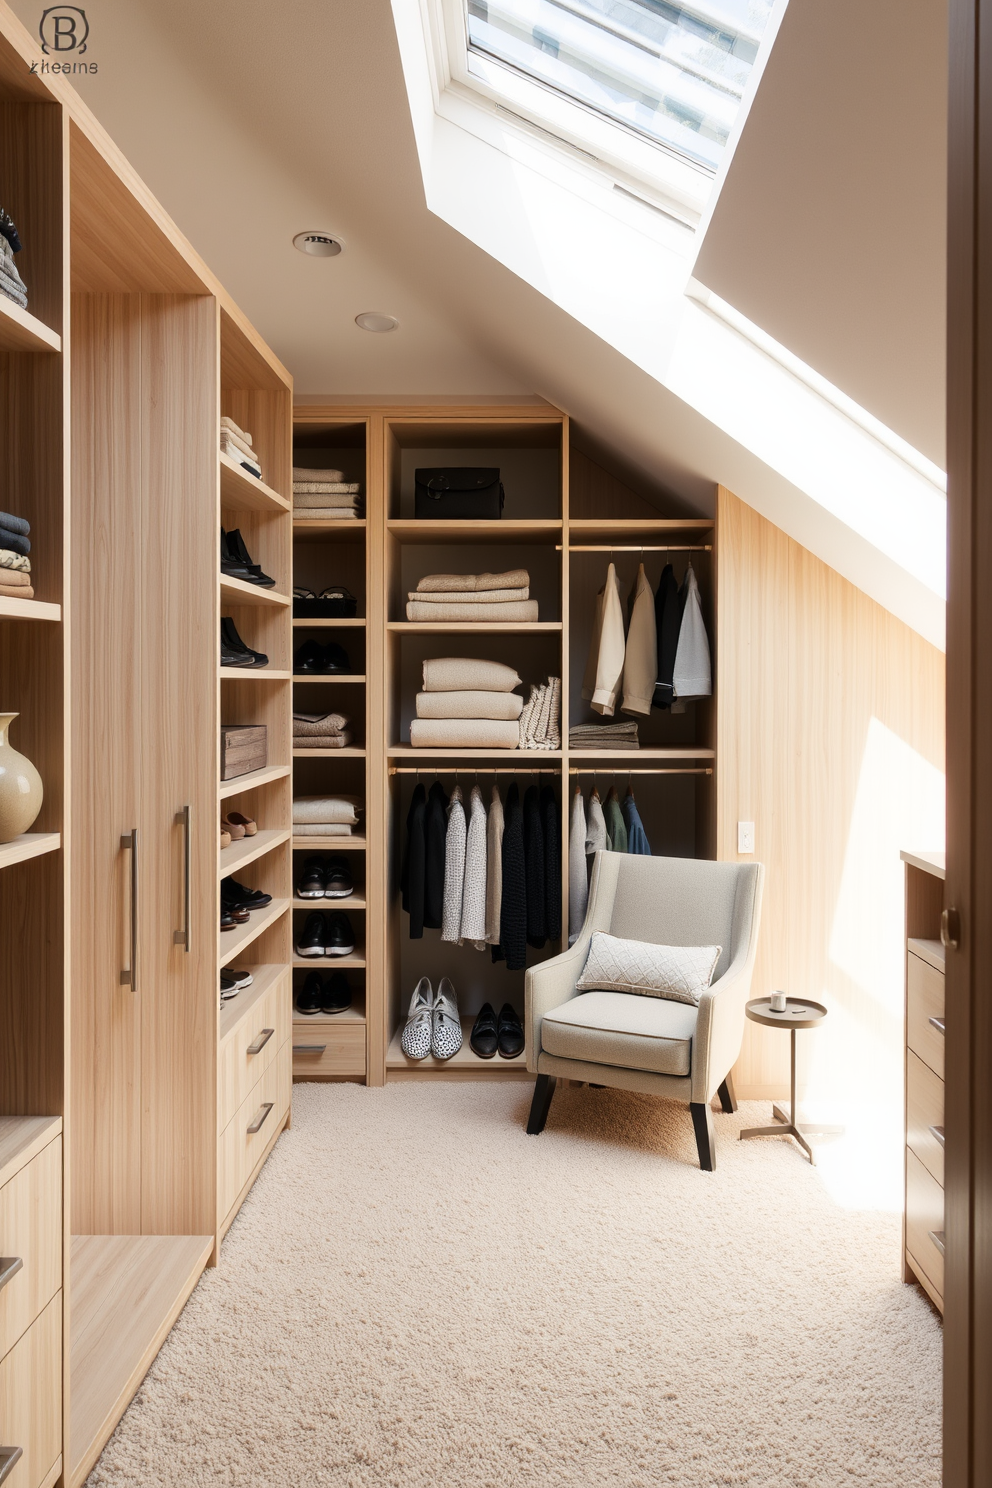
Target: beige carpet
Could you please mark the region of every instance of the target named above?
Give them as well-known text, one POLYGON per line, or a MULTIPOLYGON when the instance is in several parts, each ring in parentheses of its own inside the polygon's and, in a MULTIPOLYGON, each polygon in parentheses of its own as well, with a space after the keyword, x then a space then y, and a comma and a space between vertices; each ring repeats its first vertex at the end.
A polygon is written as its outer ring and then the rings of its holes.
POLYGON ((92 1485, 269 1488, 490 1488, 526 1485, 709 1488, 887 1488, 938 1485, 940 1329, 926 1302, 898 1279, 899 1218, 841 1210, 791 1143, 734 1141, 738 1127, 767 1117, 767 1107, 744 1107, 736 1117, 717 1116, 718 1171, 698 1171, 687 1110, 610 1090, 558 1090, 546 1133, 535 1139, 522 1132, 530 1086, 481 1084, 295 1087, 294 1129, 282 1137, 223 1247, 221 1266, 204 1277, 90 1479, 92 1485))

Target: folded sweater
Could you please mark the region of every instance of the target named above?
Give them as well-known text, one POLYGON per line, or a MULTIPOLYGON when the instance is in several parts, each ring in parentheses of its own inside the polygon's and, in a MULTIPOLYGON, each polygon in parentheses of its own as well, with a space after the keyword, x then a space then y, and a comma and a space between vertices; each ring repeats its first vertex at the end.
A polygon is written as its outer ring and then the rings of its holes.
POLYGON ((241 440, 250 447, 252 442, 250 434, 240 428, 233 419, 226 415, 222 415, 220 421, 220 426, 222 430, 226 431, 237 439, 241 440))
POLYGON ((294 734, 293 741, 293 750, 308 749, 320 750, 325 749, 345 748, 351 745, 353 736, 347 731, 343 731, 331 734, 298 736, 294 734))
POLYGON ((517 721, 449 718, 445 719, 413 719, 410 725, 411 744, 415 747, 446 747, 512 749, 518 748, 519 728, 517 721))
POLYGON ((293 737, 341 733, 347 728, 349 720, 346 716, 333 712, 321 715, 293 713, 293 737))
POLYGON ((493 603, 449 604, 414 601, 406 605, 406 618, 412 622, 441 622, 508 623, 535 622, 539 619, 538 602, 529 600, 515 603, 493 603))
POLYGON ((320 506, 337 506, 352 505, 361 500, 357 487, 352 491, 329 491, 325 492, 309 490, 302 493, 294 486, 293 503, 296 509, 320 506))
POLYGON ((25 519, 6 512, 0 511, 0 527, 24 537, 30 536, 31 524, 25 519))
POLYGON ((508 693, 521 684, 521 678, 513 668, 502 663, 488 660, 456 657, 431 659, 423 661, 423 690, 427 692, 445 692, 475 690, 508 693))
POLYGON ((515 692, 501 692, 475 690, 420 693, 416 696, 416 712, 419 719, 448 719, 463 718, 478 719, 515 720, 519 718, 523 705, 523 698, 515 692))
POLYGON ((494 590, 477 593, 472 591, 432 592, 427 600, 420 591, 408 592, 409 602, 429 603, 464 604, 524 602, 529 599, 529 587, 524 587, 519 589, 506 589, 494 590))
POLYGON ((527 569, 518 569, 497 574, 487 573, 476 575, 438 574, 425 576, 418 582, 417 589, 418 593, 471 591, 478 592, 500 589, 529 587, 530 578, 527 569))
POLYGON ((20 589, 31 585, 31 576, 29 572, 7 569, 0 572, 0 583, 6 587, 20 589))
POLYGON ((295 508, 295 513, 298 520, 303 521, 332 520, 350 520, 361 517, 364 509, 356 504, 340 507, 295 508))
POLYGON ((27 573, 31 572, 31 561, 29 557, 5 548, 0 548, 0 568, 9 571, 22 571, 27 573))
POLYGON ((18 533, 9 530, 0 525, 0 548, 10 550, 19 555, 27 556, 31 550, 31 544, 30 539, 18 533))
POLYGON ((359 494, 361 490, 361 484, 357 482, 352 483, 340 482, 308 481, 293 481, 294 496, 322 495, 353 496, 359 494))
POLYGON ((358 813, 364 809, 361 798, 349 795, 333 796, 297 796, 293 802, 293 824, 356 824, 358 820, 358 813))
POLYGON ((298 837, 328 838, 335 837, 347 838, 353 835, 353 825, 345 823, 294 823, 293 834, 298 837))
POLYGON ((300 481, 317 481, 337 483, 344 480, 343 471, 318 467, 299 467, 293 466, 292 475, 294 483, 300 481))
POLYGON ((221 427, 221 445, 232 446, 238 450, 247 458, 256 463, 260 462, 258 455, 252 446, 250 436, 242 436, 234 434, 228 429, 221 427))
POLYGON ((30 599, 34 598, 34 589, 30 584, 25 586, 13 586, 0 582, 0 597, 7 597, 25 599, 30 599))

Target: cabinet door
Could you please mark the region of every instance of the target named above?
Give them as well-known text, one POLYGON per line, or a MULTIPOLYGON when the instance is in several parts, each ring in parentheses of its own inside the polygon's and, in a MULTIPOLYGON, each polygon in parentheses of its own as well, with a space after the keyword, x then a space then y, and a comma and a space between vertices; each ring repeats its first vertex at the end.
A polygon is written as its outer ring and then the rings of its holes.
POLYGON ((140 922, 144 977, 141 993, 141 1233, 211 1233, 215 1217, 217 1009, 216 954, 219 912, 217 792, 219 740, 217 692, 219 521, 218 310, 208 297, 142 296, 142 417, 140 637, 142 696, 139 724, 142 903, 140 922), (189 808, 189 845, 181 816, 189 808))
POLYGON ((121 836, 137 826, 138 717, 141 696, 136 618, 139 571, 138 497, 141 471, 140 322, 134 296, 76 295, 72 297, 71 354, 72 408, 71 671, 72 751, 70 895, 73 972, 71 1117, 72 1227, 76 1233, 136 1233, 140 1231, 140 987, 144 968, 138 955, 139 993, 121 983, 121 971, 131 965, 131 854, 121 848, 121 836))

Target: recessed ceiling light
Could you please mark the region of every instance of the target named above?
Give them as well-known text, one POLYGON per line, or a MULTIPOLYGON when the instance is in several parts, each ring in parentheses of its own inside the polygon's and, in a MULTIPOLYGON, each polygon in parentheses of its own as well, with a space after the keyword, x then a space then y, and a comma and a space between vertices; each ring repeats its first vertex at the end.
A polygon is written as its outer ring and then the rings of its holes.
POLYGON ((400 323, 396 317, 380 312, 364 312, 355 317, 355 322, 360 328, 374 332, 386 332, 395 330, 400 323))
POLYGON ((336 256, 342 252, 344 245, 343 240, 336 235, 324 232, 301 232, 293 238, 293 245, 301 252, 311 256, 326 258, 336 256))

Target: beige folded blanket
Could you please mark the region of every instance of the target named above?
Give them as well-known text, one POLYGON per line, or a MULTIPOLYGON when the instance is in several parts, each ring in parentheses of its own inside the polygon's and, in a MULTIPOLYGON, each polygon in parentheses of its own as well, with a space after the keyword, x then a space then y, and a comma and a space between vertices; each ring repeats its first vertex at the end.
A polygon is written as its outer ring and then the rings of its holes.
POLYGON ((349 837, 353 835, 353 825, 342 823, 305 823, 303 824, 294 824, 293 831, 294 836, 319 838, 324 837, 349 837))
POLYGON ((300 493, 294 490, 293 503, 295 508, 300 509, 322 506, 345 506, 354 505, 361 501, 361 497, 355 493, 316 493, 312 492, 300 493))
POLYGON ((293 802, 293 824, 356 824, 358 820, 358 813, 364 809, 362 799, 351 795, 331 796, 319 795, 296 797, 293 802))
POLYGON ((529 587, 530 578, 527 570, 520 568, 503 573, 485 573, 477 575, 437 574, 426 576, 419 581, 417 587, 418 593, 471 591, 477 592, 500 589, 529 587))
POLYGON ((293 737, 323 735, 341 733, 347 728, 349 720, 346 716, 332 712, 324 715, 305 715, 301 713, 293 713, 293 737))
POLYGON ((28 573, 31 571, 31 562, 28 556, 16 553, 11 550, 0 549, 0 568, 13 571, 20 571, 28 573))
POLYGON ((507 589, 487 591, 479 595, 472 591, 432 592, 429 600, 425 601, 424 596, 420 591, 408 592, 408 600, 412 602, 428 603, 463 604, 525 602, 529 599, 529 588, 525 587, 520 589, 507 589))
POLYGON ((34 599, 34 590, 31 585, 23 586, 13 586, 0 583, 0 596, 23 599, 34 599))
POLYGON ((339 470, 316 467, 298 467, 294 466, 292 470, 292 478, 294 482, 303 481, 318 481, 336 483, 342 482, 344 478, 343 472, 339 470))
POLYGON ((296 519, 300 521, 333 520, 349 520, 362 517, 364 513, 362 506, 349 506, 345 507, 325 507, 301 509, 296 507, 295 512, 296 519))
POLYGON ((449 604, 413 601, 406 605, 406 618, 412 622, 444 622, 507 623, 536 622, 539 617, 538 602, 529 600, 517 603, 498 603, 490 604, 478 601, 470 604, 449 604))
POLYGON ((416 698, 416 712, 419 719, 484 719, 515 720, 519 718, 523 705, 523 698, 517 693, 474 690, 469 691, 419 692, 416 698))
POLYGON ((423 688, 424 692, 480 691, 508 693, 521 684, 521 679, 513 668, 502 663, 488 660, 456 657, 423 660, 423 688))
POLYGON ((360 483, 304 481, 294 481, 293 485, 294 495, 299 496, 315 495, 319 494, 328 495, 356 495, 360 493, 361 487, 360 483))
POLYGON ((324 749, 345 748, 351 745, 353 736, 347 730, 339 733, 320 735, 310 735, 302 736, 294 735, 293 746, 294 750, 307 749, 324 749))
POLYGON ((10 569, 0 571, 0 581, 6 588, 23 588, 31 586, 31 574, 23 571, 10 569))
POLYGON ((228 433, 236 440, 242 441, 250 448, 252 444, 252 440, 251 435, 242 429, 228 416, 222 415, 220 421, 220 428, 228 433))
POLYGON ((415 719, 410 722, 410 743, 415 747, 450 747, 516 749, 519 738, 519 726, 515 720, 456 719, 415 719))
POLYGON ((221 429, 221 446, 226 449, 233 448, 241 453, 254 463, 259 463, 258 454, 252 448, 250 439, 236 436, 226 429, 221 429))

